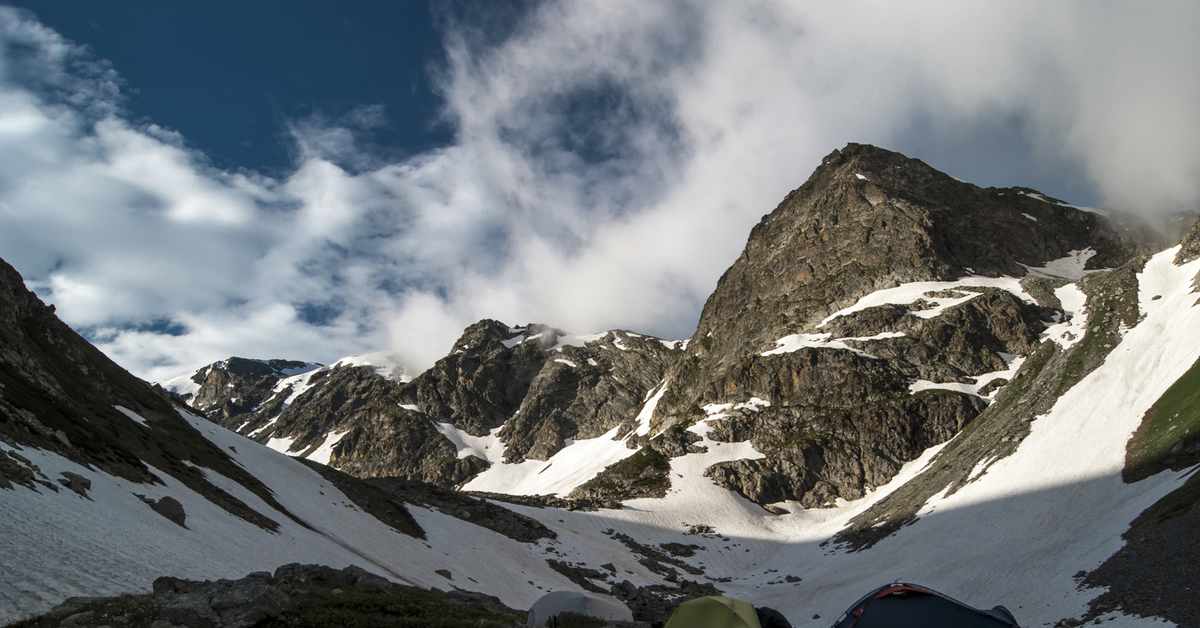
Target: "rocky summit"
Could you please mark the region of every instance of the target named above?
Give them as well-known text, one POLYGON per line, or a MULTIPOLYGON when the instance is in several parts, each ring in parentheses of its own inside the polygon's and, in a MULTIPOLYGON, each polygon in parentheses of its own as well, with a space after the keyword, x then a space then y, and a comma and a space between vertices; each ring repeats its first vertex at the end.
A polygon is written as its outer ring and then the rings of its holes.
POLYGON ((0 274, 0 620, 51 611, 22 625, 366 625, 441 617, 450 625, 510 625, 549 591, 584 590, 614 595, 645 625, 661 624, 684 599, 720 593, 781 610, 795 626, 827 626, 860 595, 894 579, 924 583, 981 609, 1003 603, 1023 626, 1200 624, 1200 608, 1187 588, 1196 581, 1200 445, 1200 304, 1200 223, 1185 231, 1155 230, 1133 215, 1075 207, 1027 188, 979 188, 895 152, 853 143, 828 155, 808 180, 762 218, 707 300, 691 339, 662 339, 626 329, 579 335, 547 324, 484 319, 470 326, 432 368, 415 374, 384 351, 321 364, 292 359, 232 357, 153 387, 124 372, 55 317, 5 264, 0 274))
POLYGON ((666 461, 694 450, 697 437, 685 429, 711 416, 711 409, 732 404, 708 436, 722 442, 749 442, 765 457, 719 463, 706 471, 711 480, 762 505, 792 500, 809 507, 831 506, 839 499, 856 499, 889 482, 906 462, 957 434, 985 409, 1008 379, 989 376, 1036 352, 1047 325, 1066 316, 1052 291, 1073 278, 1042 269, 1050 262, 1078 255, 1079 273, 1119 266, 1155 245, 1151 234, 1023 188, 985 189, 954 179, 915 159, 874 147, 852 144, 827 156, 814 174, 753 229, 742 254, 720 279, 689 342, 673 343, 621 330, 579 339, 542 324, 515 328, 487 319, 469 327, 442 361, 410 381, 398 381, 375 367, 340 364, 285 381, 281 369, 304 370, 306 363, 231 359, 204 368, 191 379, 204 382, 192 403, 226 427, 265 442, 287 443, 289 453, 311 457, 361 477, 399 476, 458 487, 492 466, 551 458, 570 440, 593 439, 612 431, 639 455, 573 492, 578 498, 621 499, 662 494, 670 487, 666 461), (956 285, 930 289, 909 302, 882 304, 836 315, 871 293, 917 283, 956 285), (460 450, 446 434, 448 426, 476 438, 496 436, 503 445, 502 459, 490 460, 460 450), (636 418, 651 391, 661 394, 650 423, 655 438, 638 438, 636 418), (992 281, 1004 277, 1017 279, 1032 298, 1022 298, 992 281), (914 393, 915 380, 936 385, 914 393))

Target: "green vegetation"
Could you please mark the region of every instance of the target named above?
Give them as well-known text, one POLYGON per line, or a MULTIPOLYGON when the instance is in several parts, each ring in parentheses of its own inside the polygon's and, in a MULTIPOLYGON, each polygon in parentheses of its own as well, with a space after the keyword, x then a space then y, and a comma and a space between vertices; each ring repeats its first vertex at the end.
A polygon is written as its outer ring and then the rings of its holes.
POLYGON ((1177 445, 1200 438, 1200 361, 1198 361, 1164 393, 1145 414, 1139 427, 1127 443, 1125 477, 1126 482, 1135 482, 1169 468, 1179 469, 1197 462, 1200 455, 1173 455, 1172 451, 1177 445))
POLYGON ((1141 539, 1149 536, 1152 532, 1166 521, 1186 513, 1200 500, 1200 474, 1193 474, 1181 487, 1165 496, 1141 514, 1130 524, 1130 529, 1122 536, 1127 540, 1141 539))

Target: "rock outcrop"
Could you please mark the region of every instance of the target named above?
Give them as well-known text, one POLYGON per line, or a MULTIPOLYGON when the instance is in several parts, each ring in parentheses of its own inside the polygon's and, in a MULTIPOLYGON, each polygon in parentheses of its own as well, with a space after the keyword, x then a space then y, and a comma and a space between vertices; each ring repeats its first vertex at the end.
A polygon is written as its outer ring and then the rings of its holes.
POLYGON ((667 390, 655 413, 656 430, 705 419, 705 405, 746 403, 754 397, 769 403, 755 412, 724 418, 709 437, 721 440, 751 440, 766 459, 725 463, 708 470, 712 479, 761 503, 793 498, 810 507, 831 504, 837 497, 852 499, 885 482, 921 451, 956 434, 987 405, 978 395, 945 389, 913 395, 911 382, 975 383, 978 376, 1005 370, 1010 359, 1036 351, 1040 333, 1057 312, 1048 306, 1019 299, 1010 292, 968 282, 950 292, 934 290, 907 304, 871 307, 826 320, 870 293, 909 283, 958 280, 963 277, 1024 277, 1028 269, 1090 248, 1089 268, 1113 267, 1130 259, 1137 245, 1107 220, 1024 188, 984 189, 954 179, 917 160, 875 147, 852 144, 827 156, 815 173, 754 228, 744 251, 724 275, 706 304, 686 355, 669 372, 667 390), (813 342, 791 351, 781 341, 799 335, 840 341, 838 348, 813 342), (973 294, 978 296, 928 316, 931 309, 973 294))

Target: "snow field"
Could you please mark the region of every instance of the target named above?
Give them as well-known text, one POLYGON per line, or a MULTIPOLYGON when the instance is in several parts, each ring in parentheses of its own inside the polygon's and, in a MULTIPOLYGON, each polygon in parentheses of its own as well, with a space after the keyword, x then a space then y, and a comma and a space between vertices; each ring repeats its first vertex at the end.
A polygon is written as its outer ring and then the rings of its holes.
MULTIPOLYGON (((448 424, 436 424, 439 431, 459 448, 458 457, 462 458, 472 454, 491 462, 492 466, 474 478, 464 486, 462 490, 501 493, 516 495, 567 495, 575 488, 590 480, 607 467, 634 454, 638 450, 627 448, 627 438, 615 440, 619 427, 597 438, 580 440, 568 439, 564 448, 546 461, 528 460, 516 464, 502 462, 506 446, 499 439, 499 427, 486 437, 474 437, 448 424)), ((661 382, 658 387, 650 391, 649 396, 635 420, 639 425, 631 434, 645 436, 650 433, 650 422, 654 411, 666 388, 661 382)))
MULTIPOLYGON (((279 533, 271 533, 227 513, 164 473, 155 472, 166 484, 139 485, 80 466, 50 452, 31 449, 18 450, 53 480, 63 471, 76 472, 93 481, 88 499, 62 488, 56 493, 40 487, 40 494, 20 486, 3 493, 0 502, 0 561, 5 577, 0 580, 0 621, 6 622, 47 609, 70 596, 114 595, 133 590, 148 591, 152 580, 162 574, 195 579, 237 578, 258 570, 271 570, 287 562, 319 563, 339 568, 355 564, 391 579, 426 587, 450 588, 451 584, 496 595, 513 607, 526 608, 545 591, 575 588, 567 579, 547 567, 541 546, 518 543, 495 533, 439 513, 408 507, 429 537, 425 542, 398 533, 355 507, 342 493, 302 464, 200 418, 187 415, 188 421, 271 489, 279 503, 313 528, 309 530, 268 506, 242 486, 207 469, 208 480, 279 523, 279 533), (155 513, 133 493, 157 499, 168 495, 180 501, 187 513, 186 530, 155 513), (433 572, 448 568, 455 578, 452 583, 433 572)), ((643 568, 636 578, 644 584, 648 575, 643 568)))
MULTIPOLYGON (((1081 615, 1099 590, 1076 591, 1075 572, 1094 569, 1122 546, 1121 534, 1141 511, 1181 484, 1183 473, 1163 473, 1133 485, 1123 484, 1124 447, 1144 413, 1200 356, 1200 314, 1190 283, 1200 269, 1200 262, 1175 268, 1173 249, 1154 257, 1138 277, 1145 320, 1129 331, 1105 363, 1060 399, 1050 412, 1034 421, 1031 433, 1010 458, 984 461, 971 472, 976 481, 949 495, 941 494, 928 501, 919 520, 872 548, 855 554, 822 544, 866 508, 917 475, 943 445, 927 451, 887 485, 854 502, 839 501, 836 508, 806 511, 797 504, 778 504, 792 512, 779 517, 704 479, 703 470, 718 460, 758 457, 748 443, 716 444, 705 438, 709 454, 692 454, 672 460, 672 490, 665 499, 630 501, 624 510, 570 514, 596 520, 591 529, 613 528, 649 545, 668 542, 693 543, 705 547, 687 562, 704 565, 710 578, 732 577, 732 581, 717 585, 731 595, 782 610, 796 626, 827 626, 864 591, 897 579, 920 582, 980 608, 1005 603, 1024 626, 1050 625, 1062 618, 1081 615), (684 535, 693 523, 713 526, 716 535, 684 535), (786 574, 803 578, 799 583, 784 583, 786 574)), ((1083 293, 1068 285, 1057 292, 1065 309, 1081 322, 1085 319, 1083 293)), ((1162 626, 1163 622, 1111 613, 1102 618, 1111 626, 1162 626)), ((1067 345, 1079 338, 1063 338, 1064 326, 1046 333, 1067 345)), ((692 429, 702 436, 714 416, 692 429)), ((717 416, 728 407, 714 406, 705 409, 717 416)))
MULTIPOLYGON (((565 494, 594 477, 606 467, 634 454, 636 450, 627 448, 623 440, 614 440, 620 428, 614 428, 601 436, 593 439, 579 440, 567 439, 565 447, 546 461, 528 460, 514 464, 493 461, 492 466, 466 484, 462 489, 470 491, 495 492, 516 495, 530 495, 565 494)), ((493 444, 485 451, 494 452, 498 450, 493 444)))
MULTIPOLYGON (((708 406, 709 417, 691 428, 709 451, 671 460, 672 487, 666 498, 629 501, 622 510, 572 511, 505 506, 539 520, 558 533, 558 540, 525 545, 437 512, 409 507, 429 537, 425 542, 401 535, 364 513, 316 473, 293 460, 199 418, 188 416, 188 421, 271 489, 280 503, 314 529, 297 524, 227 478, 206 470, 209 480, 281 524, 279 533, 270 533, 231 515, 160 472, 166 486, 133 484, 72 463, 54 454, 31 449, 19 450, 52 479, 69 470, 93 480, 88 500, 68 490, 34 492, 19 486, 0 495, 0 621, 10 621, 78 595, 110 595, 130 590, 146 590, 157 575, 203 578, 235 577, 295 560, 341 567, 351 564, 424 587, 460 587, 496 595, 511 607, 526 608, 546 591, 578 588, 546 565, 546 558, 618 567, 614 582, 628 578, 638 585, 662 582, 605 532, 612 529, 650 546, 674 541, 703 547, 687 563, 704 566, 707 578, 731 578, 717 585, 729 595, 782 610, 795 626, 827 626, 862 593, 897 578, 926 584, 978 608, 1004 603, 1027 628, 1081 614, 1098 591, 1077 591, 1073 573, 1093 569, 1123 545, 1120 536, 1135 516, 1181 483, 1183 474, 1166 472, 1130 486, 1121 481, 1125 444, 1146 411, 1200 356, 1200 312, 1190 283, 1200 270, 1200 260, 1177 268, 1171 262, 1178 248, 1155 255, 1138 276, 1143 321, 1127 332, 1105 362, 1032 423, 1031 432, 1012 456, 976 465, 973 483, 928 501, 919 520, 868 550, 851 554, 824 543, 852 518, 921 472, 942 446, 905 465, 890 483, 853 502, 839 501, 834 508, 805 510, 796 503, 777 504, 792 513, 777 516, 702 477, 705 468, 719 461, 762 457, 749 443, 719 443, 706 438, 711 424, 734 406, 708 406), (179 499, 188 515, 186 531, 153 512, 132 493, 179 499), (689 525, 711 525, 716 534, 686 534, 689 525), (803 578, 799 583, 784 583, 787 574, 803 578), (454 580, 433 573, 448 568, 454 580)), ((568 491, 611 463, 634 453, 610 434, 573 443, 549 461, 494 466, 466 488, 524 494, 568 491)), ((950 287, 1017 280, 972 278, 877 296, 872 295, 838 314, 950 287)), ((495 433, 471 442, 460 434, 456 446, 495 461, 504 453, 495 433)), ((1068 285, 1056 293, 1076 322, 1084 320, 1082 293, 1068 285)), ((1045 334, 1064 344, 1077 341, 1084 330, 1065 319, 1045 334)), ((1160 621, 1112 614, 1111 626, 1162 626, 1160 621)), ((649 433, 649 417, 663 392, 661 388, 642 407, 638 433, 649 433)), ((740 407, 752 410, 763 405, 751 399, 740 407)))
MULTIPOLYGON (((1190 284, 1200 267, 1200 262, 1174 267, 1174 250, 1157 255, 1138 278, 1147 318, 1129 331, 1104 364, 1060 399, 1050 412, 1034 421, 1031 433, 1011 457, 978 466, 972 473, 978 479, 952 495, 931 498, 918 521, 868 550, 852 554, 820 545, 866 507, 915 475, 932 452, 905 466, 899 476, 864 499, 822 511, 806 511, 793 504, 784 504, 793 514, 776 517, 724 490, 672 476, 680 485, 666 500, 613 513, 644 538, 666 538, 699 514, 724 536, 753 550, 741 556, 720 554, 707 562, 709 577, 732 576, 734 581, 719 586, 731 595, 781 609, 796 626, 826 626, 865 590, 898 579, 920 582, 980 608, 1005 603, 1024 626, 1049 625, 1064 617, 1079 616, 1099 591, 1077 591, 1074 572, 1094 569, 1124 544, 1120 537, 1137 514, 1182 483, 1182 474, 1168 472, 1129 486, 1121 481, 1125 445, 1147 408, 1200 357, 1200 310, 1190 284), (782 583, 784 574, 802 577, 801 583, 782 583)), ((1113 626, 1162 626, 1157 620, 1110 614, 1113 626)), ((686 465, 689 455, 672 463, 686 465)))

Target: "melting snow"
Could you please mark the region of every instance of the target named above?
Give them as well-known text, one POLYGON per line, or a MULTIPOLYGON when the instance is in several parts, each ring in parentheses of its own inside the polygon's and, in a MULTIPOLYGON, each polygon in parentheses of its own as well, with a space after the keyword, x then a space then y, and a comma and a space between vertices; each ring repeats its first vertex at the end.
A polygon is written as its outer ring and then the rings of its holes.
POLYGON ((582 440, 567 439, 566 446, 547 461, 529 460, 517 464, 509 463, 494 464, 463 487, 467 491, 495 492, 518 495, 566 494, 578 486, 591 479, 606 467, 632 455, 637 450, 627 448, 624 441, 613 440, 620 428, 618 427, 597 438, 582 440))
POLYGON ((1064 314, 1058 322, 1049 326, 1040 336, 1041 340, 1049 339, 1068 349, 1081 340, 1086 332, 1087 317, 1086 306, 1086 295, 1076 284, 1068 284, 1055 290, 1055 295, 1060 301, 1064 314))
POLYGON ((334 447, 349 431, 335 431, 327 434, 322 444, 311 454, 307 456, 307 459, 323 464, 328 465, 334 447))
POLYGON ((1090 248, 1073 251, 1066 257, 1051 261, 1042 267, 1033 267, 1021 264, 1031 275, 1074 281, 1081 279, 1085 274, 1096 271, 1090 270, 1085 270, 1084 267, 1089 259, 1096 255, 1096 251, 1090 248))
MULTIPOLYGON (((845 344, 842 339, 832 340, 830 334, 793 334, 776 340, 777 348, 762 353, 763 356, 767 356, 794 352, 802 348, 817 348, 838 349, 850 351, 862 357, 873 359, 879 359, 863 351, 845 344)), ((886 336, 884 333, 879 336, 886 336)))
POLYGON ((914 394, 925 390, 938 389, 955 391, 991 399, 995 396, 996 390, 986 396, 980 395, 979 390, 993 381, 999 379, 1011 381, 1026 358, 1009 354, 1000 354, 1005 358, 1008 368, 1005 370, 988 373, 977 376, 974 383, 937 383, 926 380, 917 380, 910 384, 910 393, 914 394))
POLYGON ((457 458, 462 459, 473 455, 494 464, 502 463, 506 445, 499 439, 499 433, 502 427, 495 428, 486 436, 478 437, 459 429, 452 424, 435 422, 434 427, 444 436, 454 444, 457 449, 457 458))
POLYGON ((143 426, 148 426, 147 420, 131 410, 118 405, 117 404, 114 408, 135 422, 143 426))
POLYGON ((890 304, 901 305, 908 305, 920 299, 936 301, 937 306, 932 309, 913 311, 912 315, 924 318, 933 318, 942 313, 945 309, 965 302, 980 295, 964 289, 971 287, 990 287, 1006 290, 1030 303, 1036 302, 1021 287, 1018 279, 1011 277, 998 277, 966 276, 955 281, 933 282, 916 282, 874 292, 861 298, 854 304, 830 315, 817 326, 822 327, 836 318, 873 307, 890 304), (956 289, 966 294, 962 297, 930 299, 925 293, 956 289))

